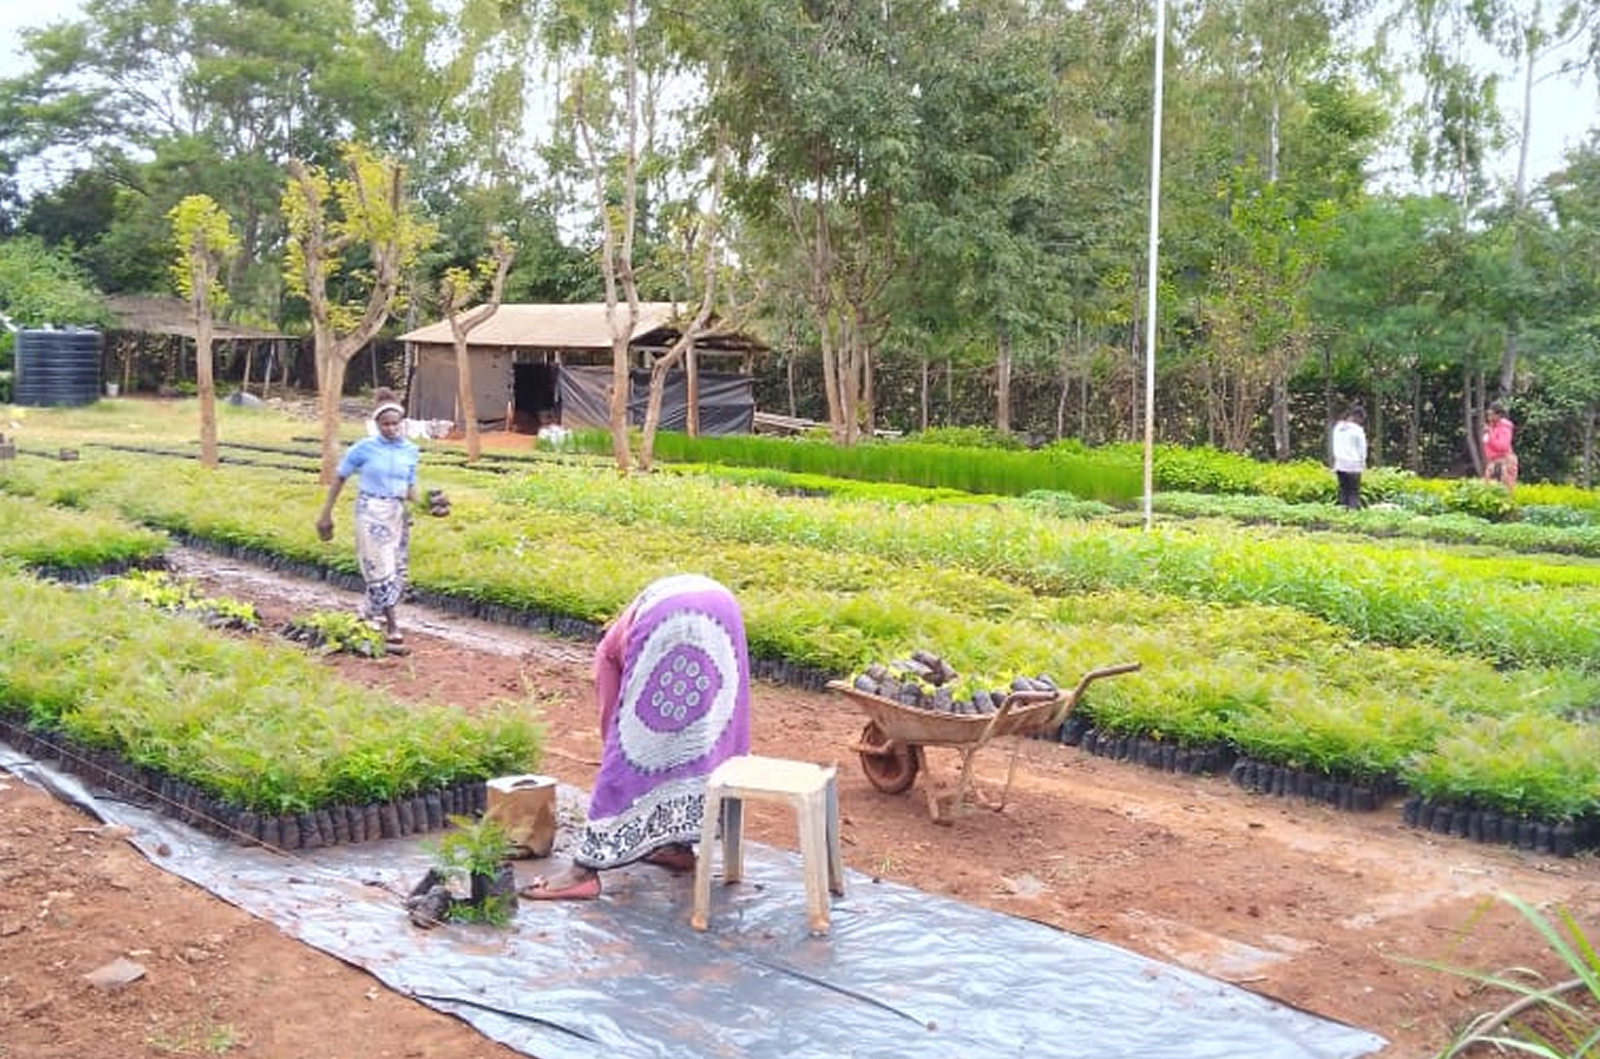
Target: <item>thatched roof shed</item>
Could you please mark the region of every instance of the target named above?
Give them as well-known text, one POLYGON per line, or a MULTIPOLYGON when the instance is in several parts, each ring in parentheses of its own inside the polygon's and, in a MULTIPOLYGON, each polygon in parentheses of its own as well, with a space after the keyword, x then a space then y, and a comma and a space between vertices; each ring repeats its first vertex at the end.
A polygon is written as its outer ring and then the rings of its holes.
MULTIPOLYGON (((112 320, 107 327, 103 356, 103 375, 127 393, 179 386, 192 381, 196 334, 193 312, 188 302, 181 297, 154 295, 110 295, 104 300, 112 320)), ((264 394, 277 374, 279 386, 287 385, 290 366, 295 359, 298 341, 295 336, 217 319, 213 325, 213 347, 218 381, 237 382, 246 388, 256 384, 264 394)))
MULTIPOLYGON (((471 348, 516 349, 552 353, 611 353, 612 337, 604 302, 573 304, 504 304, 490 319, 469 334, 471 348)), ((671 302, 641 302, 630 345, 640 353, 663 353, 681 336, 682 326, 691 321, 693 312, 671 302)), ((755 337, 716 328, 714 321, 711 329, 697 340, 696 349, 699 354, 748 356, 766 352, 768 347, 755 337)), ((454 349, 449 320, 442 320, 400 335, 400 340, 420 345, 441 345, 454 349)))
MULTIPOLYGON (((185 298, 172 296, 132 295, 111 295, 104 299, 113 321, 112 329, 151 335, 182 337, 193 341, 196 336, 193 312, 185 298)), ((268 330, 217 320, 212 327, 215 340, 275 340, 295 337, 268 330)))
MULTIPOLYGON (((612 336, 605 304, 506 304, 467 337, 473 401, 481 424, 533 430, 546 423, 603 425, 611 380, 612 336)), ((699 419, 708 433, 747 431, 754 406, 751 374, 755 357, 768 351, 766 344, 753 336, 719 327, 714 324, 695 340, 695 358, 717 358, 720 371, 678 370, 668 381, 663 426, 669 430, 684 420, 688 393, 696 393, 699 419)), ((454 341, 448 319, 401 334, 410 351, 409 413, 413 418, 457 421, 460 415, 454 341)), ((693 311, 669 302, 641 303, 629 345, 631 367, 643 373, 676 343, 692 320, 693 311)))

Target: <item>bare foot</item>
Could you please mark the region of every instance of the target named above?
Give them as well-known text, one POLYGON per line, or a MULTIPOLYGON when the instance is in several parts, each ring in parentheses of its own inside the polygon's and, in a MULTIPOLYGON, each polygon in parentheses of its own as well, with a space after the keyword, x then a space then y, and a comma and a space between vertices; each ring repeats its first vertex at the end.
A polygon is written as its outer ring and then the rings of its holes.
POLYGON ((647 863, 664 868, 677 873, 689 873, 695 870, 695 852, 690 846, 674 843, 659 848, 644 856, 642 860, 647 863))

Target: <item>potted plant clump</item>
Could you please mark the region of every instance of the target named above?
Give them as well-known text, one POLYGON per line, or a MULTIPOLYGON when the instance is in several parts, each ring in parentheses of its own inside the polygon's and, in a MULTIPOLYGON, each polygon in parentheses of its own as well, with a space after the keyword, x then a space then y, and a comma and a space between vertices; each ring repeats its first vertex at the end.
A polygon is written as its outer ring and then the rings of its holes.
POLYGON ((427 929, 446 921, 485 923, 502 927, 509 922, 517 906, 515 874, 510 859, 511 845, 506 830, 494 820, 451 815, 452 828, 431 844, 435 864, 413 891, 407 902, 413 924, 427 929))

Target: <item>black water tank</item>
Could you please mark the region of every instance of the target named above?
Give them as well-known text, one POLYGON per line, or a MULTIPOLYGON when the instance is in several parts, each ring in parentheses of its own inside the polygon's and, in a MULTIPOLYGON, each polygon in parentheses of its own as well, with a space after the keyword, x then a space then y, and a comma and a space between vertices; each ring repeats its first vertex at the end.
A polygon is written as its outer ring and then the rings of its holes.
POLYGON ((67 406, 93 403, 99 398, 101 387, 101 337, 98 331, 78 329, 62 330, 22 330, 16 333, 13 392, 13 403, 26 406, 67 406))

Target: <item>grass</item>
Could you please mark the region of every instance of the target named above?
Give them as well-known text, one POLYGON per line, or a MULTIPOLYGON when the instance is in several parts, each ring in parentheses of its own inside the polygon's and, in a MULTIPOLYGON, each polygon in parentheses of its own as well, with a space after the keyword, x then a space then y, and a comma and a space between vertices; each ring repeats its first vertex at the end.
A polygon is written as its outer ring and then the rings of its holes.
POLYGON ((153 1034, 145 1040, 151 1050, 160 1054, 182 1056, 221 1056, 232 1052, 236 1047, 248 1049, 248 1043, 238 1029, 230 1023, 216 1020, 214 1003, 213 1010, 200 1020, 188 1023, 174 1030, 153 1034))
POLYGON ((1416 965, 1453 974, 1479 986, 1487 997, 1502 1001, 1475 1016, 1438 1055, 1438 1059, 1480 1055, 1523 1055, 1549 1059, 1589 1059, 1600 1049, 1600 959, 1591 940, 1569 913, 1559 909, 1549 915, 1513 894, 1502 894, 1499 898, 1514 908, 1557 966, 1554 977, 1525 966, 1484 971, 1412 960, 1416 965))

